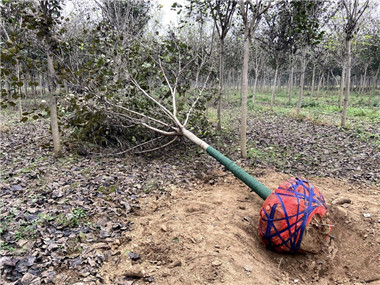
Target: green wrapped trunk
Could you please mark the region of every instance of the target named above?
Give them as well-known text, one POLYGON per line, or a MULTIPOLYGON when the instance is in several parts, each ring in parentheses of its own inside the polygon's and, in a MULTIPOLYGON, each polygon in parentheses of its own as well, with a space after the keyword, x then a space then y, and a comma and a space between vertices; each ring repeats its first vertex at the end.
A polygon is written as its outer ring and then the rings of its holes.
POLYGON ((213 157, 230 171, 239 179, 243 182, 249 187, 263 199, 265 200, 272 192, 271 190, 254 178, 241 168, 225 156, 215 149, 213 147, 209 146, 206 150, 208 154, 209 154, 213 157))

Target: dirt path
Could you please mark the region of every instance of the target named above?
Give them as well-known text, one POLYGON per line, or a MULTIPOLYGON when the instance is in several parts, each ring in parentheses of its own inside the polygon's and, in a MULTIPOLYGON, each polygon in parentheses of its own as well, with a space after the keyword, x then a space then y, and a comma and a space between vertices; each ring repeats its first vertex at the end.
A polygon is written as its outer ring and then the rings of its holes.
MULTIPOLYGON (((141 200, 141 211, 133 218, 134 230, 126 234, 125 241, 114 248, 114 257, 102 267, 102 274, 108 284, 143 284, 153 278, 156 284, 308 284, 316 283, 325 284, 380 284, 380 189, 353 187, 343 181, 328 179, 317 179, 312 182, 323 192, 329 205, 330 215, 334 224, 333 239, 323 252, 316 254, 285 255, 265 250, 257 235, 258 215, 262 201, 256 194, 248 192, 246 187, 229 174, 218 171, 215 185, 201 185, 193 189, 181 189, 173 188, 169 196, 151 197, 141 200), (352 202, 339 205, 331 205, 332 201, 340 197, 349 198, 352 202), (131 252, 140 254, 140 258, 133 262, 129 256, 131 252), (370 218, 365 218, 363 214, 371 214, 370 218)), ((259 179, 272 190, 289 177, 283 174, 269 171, 259 179)))

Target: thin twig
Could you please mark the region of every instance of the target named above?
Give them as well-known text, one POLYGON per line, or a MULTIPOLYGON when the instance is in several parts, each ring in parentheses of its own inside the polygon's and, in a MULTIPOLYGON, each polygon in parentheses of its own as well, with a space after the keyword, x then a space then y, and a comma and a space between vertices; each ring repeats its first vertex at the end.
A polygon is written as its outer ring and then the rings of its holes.
POLYGON ((178 138, 178 136, 175 137, 169 142, 161 146, 151 149, 139 152, 134 152, 134 154, 141 154, 154 151, 161 149, 175 142, 178 138))
POLYGON ((111 155, 119 155, 124 154, 133 150, 140 147, 150 143, 159 139, 161 139, 164 137, 162 136, 159 137, 140 144, 138 145, 121 152, 110 154, 111 155))

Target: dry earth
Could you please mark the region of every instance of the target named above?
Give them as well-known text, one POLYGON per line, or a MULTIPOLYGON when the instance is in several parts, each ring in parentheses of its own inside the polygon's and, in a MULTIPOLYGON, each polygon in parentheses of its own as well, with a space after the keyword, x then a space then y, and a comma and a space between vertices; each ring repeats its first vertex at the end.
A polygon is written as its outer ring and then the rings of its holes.
MULTIPOLYGON (((256 194, 248 191, 246 187, 231 175, 222 171, 214 173, 216 184, 200 184, 196 187, 186 189, 173 187, 168 195, 155 197, 149 196, 141 200, 141 209, 133 218, 133 231, 124 233, 123 242, 117 242, 113 249, 113 257, 101 268, 101 274, 108 284, 142 284, 154 280, 155 284, 339 284, 380 284, 380 188, 348 184, 346 181, 328 178, 314 179, 313 184, 323 192, 329 207, 330 218, 333 223, 332 238, 324 250, 317 254, 306 253, 294 255, 277 253, 265 249, 257 236, 258 216, 262 201, 256 194)), ((285 174, 267 170, 259 180, 272 189, 288 178, 285 174)))

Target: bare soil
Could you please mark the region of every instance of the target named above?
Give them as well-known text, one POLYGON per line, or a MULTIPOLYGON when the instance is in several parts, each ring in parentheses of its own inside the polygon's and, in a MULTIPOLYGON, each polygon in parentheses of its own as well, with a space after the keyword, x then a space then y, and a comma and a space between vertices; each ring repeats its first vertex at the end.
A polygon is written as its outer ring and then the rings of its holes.
MULTIPOLYGON (((324 195, 328 204, 330 218, 333 224, 332 238, 323 250, 316 254, 307 253, 299 254, 281 254, 266 249, 257 236, 259 210, 263 201, 255 193, 249 192, 247 188, 230 174, 218 170, 214 175, 217 181, 214 185, 204 184, 188 189, 172 187, 170 194, 163 196, 149 196, 141 200, 141 209, 132 219, 134 224, 133 231, 125 233, 124 242, 114 247, 113 257, 102 267, 101 273, 108 284, 143 284, 154 279, 155 284, 344 284, 380 284, 380 188, 354 185, 342 180, 324 178, 311 181, 324 195), (128 256, 130 252, 139 253, 141 257, 134 261, 128 256), (340 204, 344 197, 352 202, 340 204)), ((268 170, 259 180, 273 190, 290 176, 268 170)))

